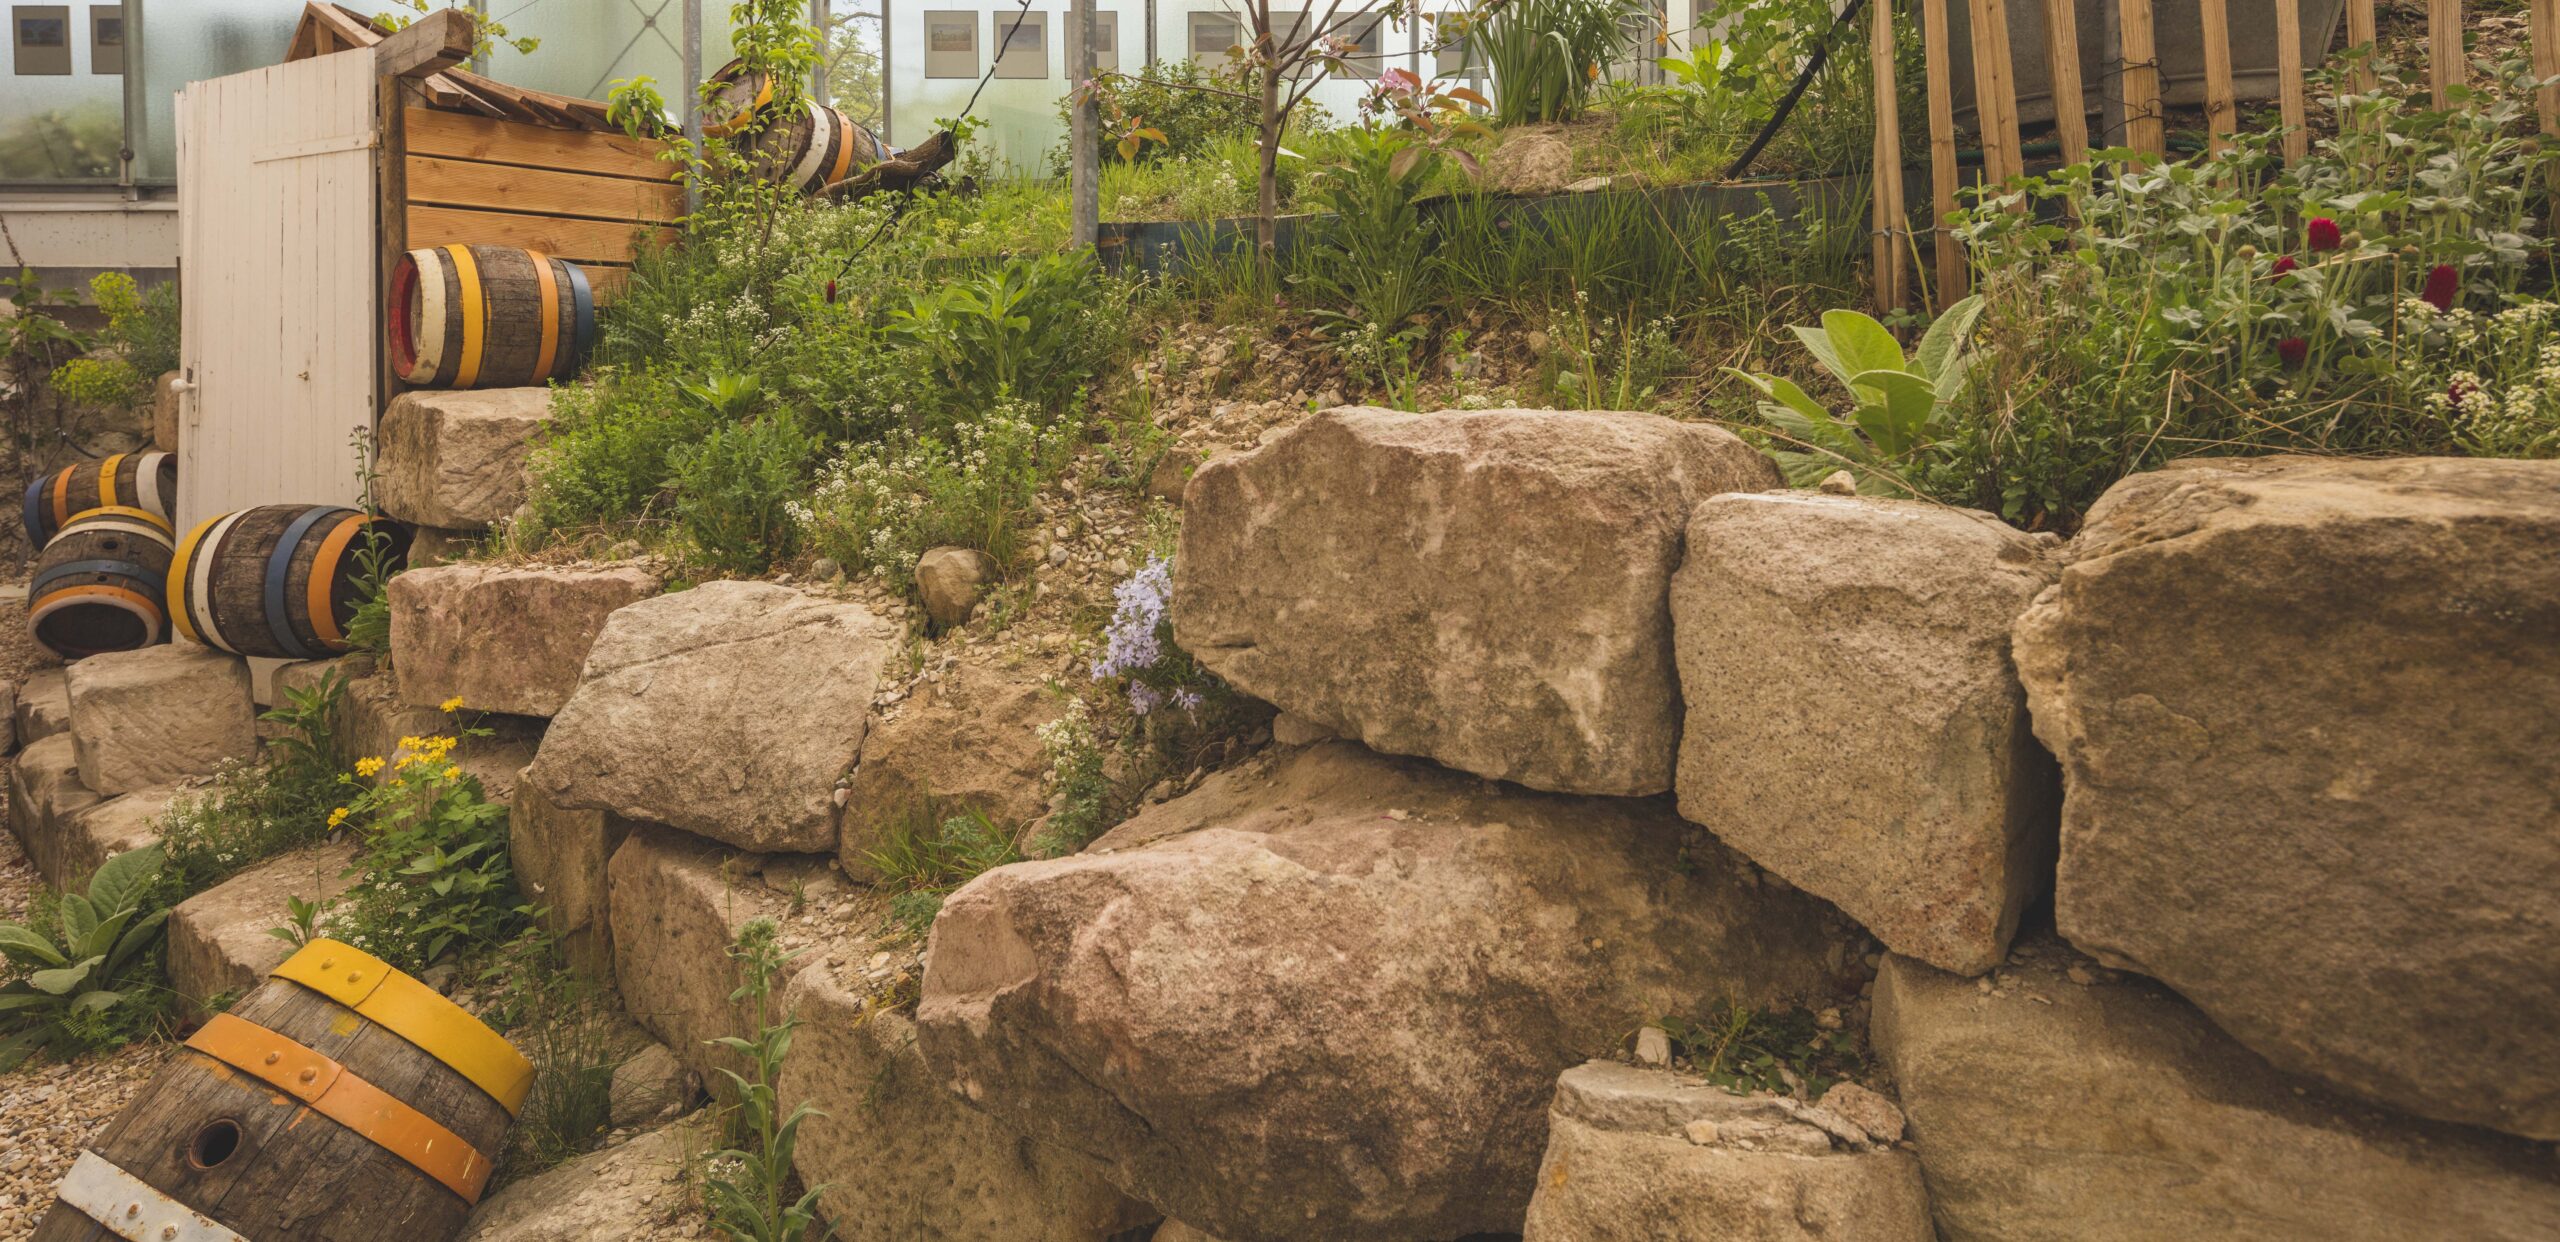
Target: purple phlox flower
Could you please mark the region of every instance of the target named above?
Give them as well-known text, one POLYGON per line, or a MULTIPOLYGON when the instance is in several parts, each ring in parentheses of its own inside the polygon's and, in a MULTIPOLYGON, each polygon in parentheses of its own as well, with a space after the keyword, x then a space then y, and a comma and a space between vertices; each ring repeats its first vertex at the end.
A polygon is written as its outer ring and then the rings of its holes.
POLYGON ((1105 632, 1105 650, 1092 666, 1092 678, 1097 681, 1137 672, 1157 665, 1164 653, 1160 634, 1171 590, 1169 561, 1160 556, 1151 556, 1146 564, 1114 589, 1115 613, 1105 632))
POLYGON ((1164 698, 1157 690, 1143 682, 1132 681, 1128 689, 1128 702, 1133 714, 1143 718, 1163 703, 1164 698))

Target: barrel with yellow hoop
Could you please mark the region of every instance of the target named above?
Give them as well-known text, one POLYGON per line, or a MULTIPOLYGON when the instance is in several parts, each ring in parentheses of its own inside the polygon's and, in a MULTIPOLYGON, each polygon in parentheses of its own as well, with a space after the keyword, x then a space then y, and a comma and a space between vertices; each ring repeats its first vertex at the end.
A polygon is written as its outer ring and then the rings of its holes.
POLYGON ((219 515, 201 522, 180 539, 166 570, 165 593, 172 625, 179 637, 240 655, 292 659, 323 658, 349 650, 346 629, 363 597, 365 564, 376 559, 385 575, 401 566, 412 534, 403 525, 340 506, 270 505, 219 515))
POLYGON ((407 251, 393 267, 386 303, 387 342, 393 371, 412 386, 442 389, 536 386, 575 375, 596 336, 595 302, 586 273, 578 264, 519 247, 453 244, 407 251))
POLYGON ((97 508, 133 508, 156 515, 164 526, 174 519, 178 471, 176 455, 165 452, 115 453, 99 460, 77 463, 31 480, 23 497, 22 519, 31 547, 42 549, 76 515, 97 508))
POLYGON ((73 515, 43 548, 28 585, 27 610, 29 633, 37 642, 68 661, 103 652, 132 650, 166 641, 169 635, 164 588, 173 554, 172 528, 164 514, 137 507, 107 504, 73 515))
POLYGON ((503 1038, 432 988, 345 943, 322 939, 310 942, 273 971, 268 982, 201 1028, 78 1159, 34 1237, 42 1242, 127 1238, 441 1242, 457 1233, 485 1189, 499 1145, 530 1091, 534 1067, 503 1038))

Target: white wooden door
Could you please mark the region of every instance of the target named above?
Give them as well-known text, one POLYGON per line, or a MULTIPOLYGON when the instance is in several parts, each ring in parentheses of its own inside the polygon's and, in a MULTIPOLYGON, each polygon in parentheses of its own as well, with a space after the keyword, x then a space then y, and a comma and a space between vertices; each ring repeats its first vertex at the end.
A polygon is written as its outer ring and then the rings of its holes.
POLYGON ((361 494, 353 435, 375 422, 375 342, 381 331, 377 310, 374 145, 379 131, 373 53, 367 48, 191 83, 177 99, 184 375, 192 386, 181 406, 179 532, 218 513, 270 503, 355 503, 361 494))

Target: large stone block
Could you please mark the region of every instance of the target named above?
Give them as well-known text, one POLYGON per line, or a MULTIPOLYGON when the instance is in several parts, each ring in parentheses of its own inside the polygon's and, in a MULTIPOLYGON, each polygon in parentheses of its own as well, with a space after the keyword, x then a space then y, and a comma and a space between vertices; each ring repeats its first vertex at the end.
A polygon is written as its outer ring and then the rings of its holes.
POLYGON ((2516 1242, 2560 1236, 2560 1182, 2547 1149, 2488 1132, 2393 1115, 2273 1070, 2173 994, 2147 981, 2111 978, 2049 938, 2021 943, 2022 965, 1997 971, 1988 987, 1898 956, 1888 957, 1874 995, 1873 1043, 1893 1073, 1925 1171, 1941 1236, 1953 1242, 2189 1242, 2196 1239, 2320 1239, 2324 1242, 2406 1242, 2410 1239, 2516 1242))
POLYGON ((2560 793, 2560 541, 2560 461, 2270 459, 2194 463, 2122 481, 2092 509, 2069 569, 2020 621, 2014 647, 2039 734, 2062 760, 2066 790, 2056 897, 2059 930, 2082 950, 2165 981, 2268 1061, 2418 1114, 2555 1140, 2560 1133, 2560 793))
POLYGON ((251 760, 257 755, 256 716, 248 667, 240 658, 191 644, 164 644, 133 650, 93 655, 70 665, 67 671, 70 724, 83 782, 98 792, 111 795, 211 774, 226 760, 251 760))
POLYGON ((1677 784, 1681 811, 1763 866, 1841 907, 1893 950, 1973 975, 1998 963, 2025 907, 2049 883, 2059 791, 2053 763, 2031 734, 2008 643, 2012 623, 2057 571, 2040 543, 1986 515, 1924 503, 1798 493, 1714 496, 1698 508, 1670 598, 1686 714, 1677 784))
POLYGON ((590 649, 611 612, 659 591, 658 579, 639 568, 498 567, 479 563, 409 570, 390 581, 392 660, 403 701, 414 707, 434 707, 458 697, 470 710, 543 717, 557 713, 575 687, 590 649))
MULTIPOLYGON (((614 852, 609 867, 611 935, 615 976, 625 1010, 683 1062, 710 1083, 717 1068, 744 1069, 744 1063, 707 1045, 717 1037, 753 1035, 757 1017, 729 998, 739 982, 736 964, 726 953, 739 930, 756 917, 784 918, 788 902, 762 886, 756 869, 760 860, 680 832, 640 823, 614 852)), ((805 956, 786 965, 776 989, 813 960, 805 956)))
POLYGON ((166 786, 115 796, 54 821, 55 832, 45 855, 52 869, 42 871, 47 882, 58 888, 74 887, 112 856, 158 843, 162 835, 159 822, 182 789, 166 786))
POLYGON ((785 1005, 800 1024, 778 1086, 783 1110, 806 1103, 822 1111, 801 1128, 795 1162, 804 1185, 823 1185, 821 1208, 844 1242, 906 1242, 913 1239, 966 1239, 975 1242, 1097 1242, 1155 1217, 1108 1182, 1101 1163, 1079 1152, 1015 1135, 953 1095, 926 1064, 916 1045, 913 1023, 886 998, 870 998, 838 981, 834 971, 819 965, 794 976, 785 1005))
POLYGON ((17 688, 13 709, 13 730, 17 745, 23 748, 52 735, 66 732, 69 727, 69 701, 66 669, 57 667, 33 670, 17 688))
POLYGON ((56 848, 64 828, 77 813, 101 802, 103 797, 81 782, 74 743, 67 733, 48 736, 24 748, 10 769, 8 818, 13 833, 38 873, 51 884, 62 881, 62 851, 56 848))
POLYGON ((1508 410, 1420 415, 1354 407, 1319 413, 1256 451, 1206 463, 1189 483, 1171 616, 1179 644, 1233 685, 1294 715, 1385 752, 1424 756, 1465 771, 1562 792, 1647 796, 1671 789, 1680 719, 1667 596, 1693 507, 1710 495, 1778 486, 1776 467, 1724 430, 1645 414, 1508 410))
POLYGON ((727 580, 641 601, 612 613, 587 658, 585 672, 525 775, 559 807, 607 810, 759 851, 832 851, 836 848, 836 786, 860 751, 879 675, 896 646, 893 630, 858 605, 823 600, 770 584, 727 580))
POLYGON ((1839 1117, 1817 1125, 1808 1106, 1766 1095, 1733 1095, 1703 1080, 1598 1060, 1562 1074, 1550 1109, 1547 1146, 1523 1230, 1523 1242, 1935 1242, 1919 1161, 1909 1153, 1839 1136, 1858 1131, 1839 1117))
POLYGON ((611 856, 631 830, 629 822, 606 811, 562 809, 549 801, 535 785, 519 780, 510 807, 509 850, 516 877, 531 902, 544 908, 543 925, 556 935, 567 959, 597 978, 613 978, 608 869, 611 856))
POLYGON ((948 899, 934 928, 917 1020, 925 1059, 966 1097, 1013 1129, 1105 1160, 1121 1188, 1199 1229, 1236 1242, 1300 1239, 1315 1220, 1336 1240, 1437 1237, 1516 1229, 1531 1195, 1555 1075, 1614 1046, 1637 1024, 1729 999, 1767 1005, 1827 995, 1845 929, 1821 902, 1761 881, 1747 862, 1653 801, 1539 795, 1333 742, 1213 777, 1191 794, 1151 809, 1075 856, 987 871, 948 899))
POLYGON ((357 855, 352 842, 334 842, 306 847, 263 861, 183 901, 172 910, 167 925, 167 965, 171 989, 192 1006, 227 992, 240 996, 262 983, 269 972, 292 954, 293 946, 269 931, 290 924, 288 902, 292 897, 314 902, 339 895, 352 885, 355 878, 345 874, 357 855))
POLYGON ((598 1152, 587 1154, 493 1192, 472 1211, 457 1242, 693 1242, 706 1236, 691 1207, 696 1192, 687 1183, 697 1160, 719 1146, 721 1137, 711 1115, 705 1112, 598 1152))
POLYGON ((396 396, 383 412, 378 433, 376 497, 386 514, 414 525, 453 530, 481 530, 511 515, 527 498, 526 462, 536 438, 550 419, 550 389, 544 388, 409 391, 396 396))
POLYGON ((842 816, 841 854, 848 873, 870 875, 869 855, 880 848, 891 825, 931 801, 941 808, 978 810, 1000 825, 1019 826, 1037 818, 1047 808, 1041 786, 1049 765, 1037 729, 1063 713, 1063 702, 1034 670, 1007 671, 965 661, 936 679, 925 682, 904 702, 879 717, 866 732, 842 816))

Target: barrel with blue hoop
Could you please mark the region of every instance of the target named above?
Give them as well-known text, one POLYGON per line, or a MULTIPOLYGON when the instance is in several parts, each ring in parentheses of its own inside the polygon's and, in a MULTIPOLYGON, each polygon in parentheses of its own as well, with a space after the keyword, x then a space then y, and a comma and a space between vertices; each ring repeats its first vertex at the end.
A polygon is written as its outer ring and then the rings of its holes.
POLYGON ((165 580, 170 619, 178 636, 239 655, 292 659, 322 658, 348 650, 346 628, 360 600, 359 571, 362 551, 379 540, 386 571, 402 563, 410 537, 406 527, 341 506, 268 505, 221 515, 197 525, 179 541, 165 580))
POLYGON ((119 453, 100 460, 74 464, 31 480, 24 494, 22 515, 31 548, 42 549, 74 516, 97 508, 135 508, 155 515, 165 524, 174 520, 178 468, 176 455, 164 452, 119 453))
POLYGON ((386 320, 392 368, 406 383, 426 388, 459 389, 536 386, 575 375, 596 337, 595 303, 589 280, 580 265, 523 248, 456 244, 407 251, 391 273, 386 320))
POLYGON ((29 583, 27 601, 29 633, 40 644, 67 660, 105 652, 131 650, 168 640, 164 589, 173 553, 172 527, 164 516, 135 506, 97 507, 71 517, 45 546, 29 583))

